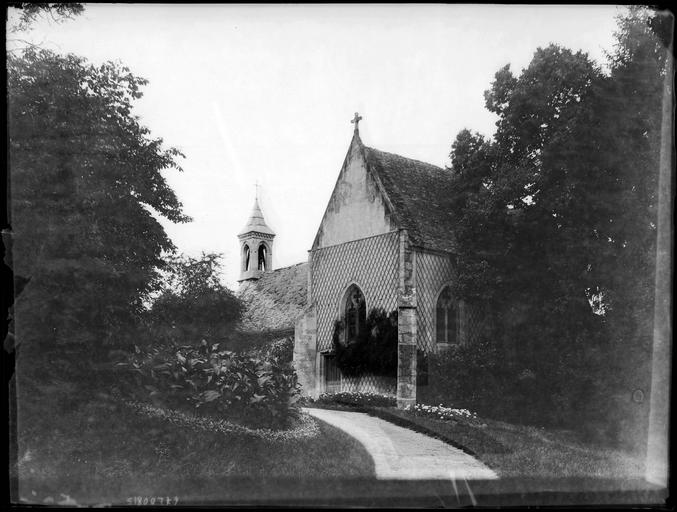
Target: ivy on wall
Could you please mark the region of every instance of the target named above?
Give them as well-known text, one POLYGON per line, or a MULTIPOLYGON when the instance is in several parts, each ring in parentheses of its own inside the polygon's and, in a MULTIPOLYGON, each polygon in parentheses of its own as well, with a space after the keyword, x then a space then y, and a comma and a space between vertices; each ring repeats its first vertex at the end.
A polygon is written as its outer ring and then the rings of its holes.
POLYGON ((357 376, 365 374, 371 374, 379 376, 395 377, 397 373, 397 310, 387 313, 383 308, 374 308, 369 312, 363 329, 361 329, 354 341, 346 344, 343 340, 345 325, 342 320, 335 321, 332 341, 337 365, 345 376, 357 376))

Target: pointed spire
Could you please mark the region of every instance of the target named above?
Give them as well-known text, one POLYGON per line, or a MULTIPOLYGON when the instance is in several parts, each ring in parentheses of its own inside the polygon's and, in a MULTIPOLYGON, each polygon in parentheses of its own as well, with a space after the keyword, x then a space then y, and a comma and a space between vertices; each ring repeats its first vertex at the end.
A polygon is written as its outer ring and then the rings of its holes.
POLYGON ((238 236, 241 236, 251 232, 256 232, 274 236, 275 234, 273 230, 266 225, 258 200, 258 184, 257 186, 257 193, 252 211, 248 222, 238 236))

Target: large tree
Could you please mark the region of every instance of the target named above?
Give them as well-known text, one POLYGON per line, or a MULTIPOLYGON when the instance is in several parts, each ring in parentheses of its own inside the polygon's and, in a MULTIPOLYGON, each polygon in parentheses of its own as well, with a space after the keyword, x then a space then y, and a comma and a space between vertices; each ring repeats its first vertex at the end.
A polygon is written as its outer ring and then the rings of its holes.
POLYGON ((163 147, 163 140, 152 137, 132 111, 146 81, 136 77, 126 67, 111 62, 96 66, 75 55, 61 55, 33 47, 8 56, 9 162, 11 174, 11 217, 15 273, 31 280, 15 304, 16 332, 21 366, 36 358, 64 352, 69 347, 80 346, 81 362, 105 356, 107 348, 128 343, 147 297, 158 285, 158 269, 163 266, 162 254, 175 248, 154 216, 161 215, 177 223, 189 220, 181 211, 181 205, 161 174, 166 169, 180 169, 176 159, 183 155, 175 149, 163 147))
POLYGON ((507 66, 500 70, 486 96, 487 108, 499 116, 493 141, 463 130, 452 146, 453 191, 449 204, 458 220, 459 256, 458 296, 487 303, 495 320, 492 339, 517 353, 515 365, 533 376, 530 404, 540 403, 557 418, 587 408, 602 420, 615 396, 630 396, 633 389, 646 389, 648 345, 650 341, 655 237, 655 208, 662 88, 666 54, 658 34, 665 38, 664 18, 635 7, 619 18, 616 48, 609 61, 610 72, 605 74, 586 56, 554 45, 537 50, 529 66, 515 77, 507 66))

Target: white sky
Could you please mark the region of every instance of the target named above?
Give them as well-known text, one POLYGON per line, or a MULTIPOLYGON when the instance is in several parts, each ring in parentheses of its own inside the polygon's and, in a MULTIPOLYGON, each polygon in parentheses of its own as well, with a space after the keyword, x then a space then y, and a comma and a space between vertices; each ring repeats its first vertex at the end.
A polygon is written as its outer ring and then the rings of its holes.
POLYGON ((225 283, 234 288, 239 271, 239 247, 236 235, 245 224, 253 204, 256 179, 260 185, 260 203, 268 224, 275 230, 274 263, 275 268, 305 261, 350 142, 354 111, 361 113, 360 133, 364 144, 443 166, 449 163, 450 146, 457 133, 466 127, 491 136, 496 118, 485 109, 483 94, 498 69, 509 62, 516 75, 529 63, 536 48, 554 42, 575 50, 582 49, 601 64, 612 46, 616 6, 339 5, 323 6, 143 5, 87 4, 83 15, 62 24, 39 22, 25 38, 59 52, 80 54, 94 63, 118 59, 136 74, 149 80, 136 111, 152 134, 185 153, 184 173, 166 172, 166 177, 194 221, 180 226, 160 220, 180 251, 196 256, 201 251, 223 253, 225 283))

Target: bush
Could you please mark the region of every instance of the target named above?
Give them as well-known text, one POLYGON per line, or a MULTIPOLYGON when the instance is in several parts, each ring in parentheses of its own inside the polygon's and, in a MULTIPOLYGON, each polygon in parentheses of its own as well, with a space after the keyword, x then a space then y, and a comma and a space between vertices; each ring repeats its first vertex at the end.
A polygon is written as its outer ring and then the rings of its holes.
POLYGON ((326 405, 330 405, 335 404, 352 406, 389 407, 394 407, 396 404, 396 398, 391 396, 372 393, 348 392, 339 392, 341 393, 329 394, 325 393, 320 395, 315 404, 326 405))
POLYGON ((219 343, 209 344, 204 340, 197 347, 185 346, 159 347, 144 351, 140 349, 125 366, 131 369, 136 376, 135 382, 127 382, 127 392, 135 399, 150 398, 168 407, 186 410, 199 414, 221 417, 256 427, 280 428, 287 426, 289 421, 298 411, 296 404, 300 396, 300 390, 294 370, 289 364, 280 362, 275 358, 254 357, 221 349, 219 343))
POLYGON ((426 417, 439 420, 459 422, 458 421, 466 422, 477 421, 478 419, 477 414, 467 409, 445 407, 440 404, 439 406, 434 406, 416 403, 413 407, 409 406, 405 409, 411 411, 415 416, 426 417))
POLYGON ((267 359, 273 359, 281 363, 291 363, 293 358, 294 338, 293 336, 289 336, 268 343, 253 351, 251 353, 267 359))
POLYGON ((488 342, 481 341, 473 344, 453 346, 439 354, 431 354, 428 358, 428 377, 430 385, 421 389, 425 402, 447 404, 452 403, 461 407, 476 410, 482 414, 489 412, 493 415, 505 400, 506 388, 506 373, 502 366, 498 351, 488 342))
MULTIPOLYGON (((429 386, 419 387, 419 397, 423 402, 451 405, 476 411, 481 415, 510 422, 562 428, 572 428, 584 434, 588 440, 598 442, 612 442, 620 440, 619 425, 628 423, 629 406, 617 399, 619 384, 608 379, 609 370, 604 367, 604 358, 589 351, 584 353, 588 357, 577 357, 581 352, 572 349, 570 354, 559 354, 553 349, 550 359, 541 358, 537 361, 528 361, 510 365, 493 344, 487 341, 480 341, 472 344, 452 347, 443 353, 429 355, 429 386)), ((631 433, 641 429, 639 424, 631 433)))
POLYGON ((359 333, 358 340, 345 346, 340 340, 345 326, 341 320, 335 322, 333 336, 333 348, 336 355, 336 364, 345 376, 357 376, 369 373, 373 375, 395 377, 397 373, 397 347, 398 343, 397 334, 397 311, 387 312, 381 308, 376 308, 371 310, 366 319, 366 327, 359 333))

